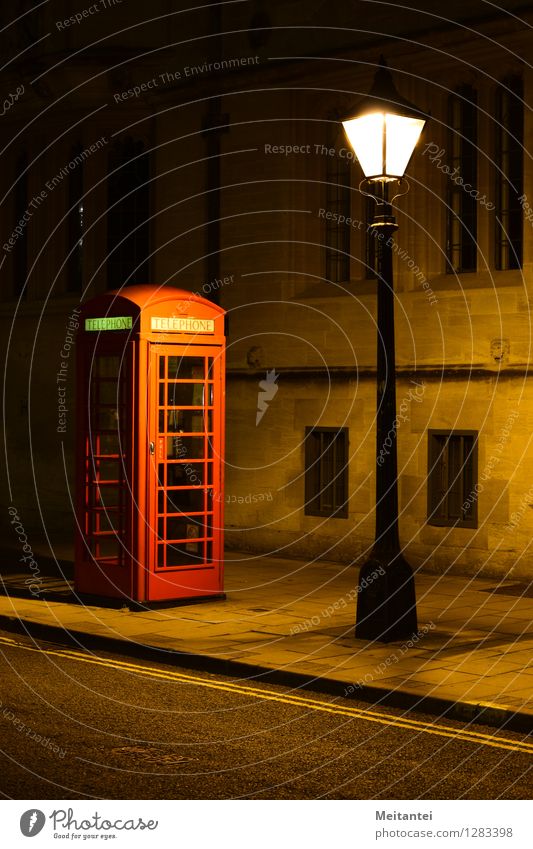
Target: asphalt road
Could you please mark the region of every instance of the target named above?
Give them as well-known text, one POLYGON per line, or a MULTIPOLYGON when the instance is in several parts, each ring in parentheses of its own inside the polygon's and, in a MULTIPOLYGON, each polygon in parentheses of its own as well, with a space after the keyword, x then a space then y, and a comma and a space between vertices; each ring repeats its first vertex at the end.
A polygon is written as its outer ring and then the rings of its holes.
POLYGON ((128 798, 137 799, 229 798, 438 799, 532 799, 533 740, 522 735, 387 708, 249 681, 240 681, 116 655, 77 650, 0 631, 1 672, 0 681, 0 792, 3 798, 24 799, 128 798))

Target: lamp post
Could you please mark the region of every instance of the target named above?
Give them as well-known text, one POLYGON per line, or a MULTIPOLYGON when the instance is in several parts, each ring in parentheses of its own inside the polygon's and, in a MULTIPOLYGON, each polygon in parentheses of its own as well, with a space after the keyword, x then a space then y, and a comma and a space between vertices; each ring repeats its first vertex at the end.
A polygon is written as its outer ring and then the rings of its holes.
POLYGON ((417 631, 416 600, 412 569, 401 553, 398 528, 397 446, 395 368, 394 301, 392 254, 392 237, 397 228, 389 195, 389 187, 401 181, 425 122, 423 114, 398 93, 382 56, 371 90, 342 123, 367 180, 376 187, 376 204, 381 213, 375 215, 370 227, 378 245, 377 322, 376 493, 375 538, 371 554, 360 570, 355 637, 386 642, 408 638, 417 631))

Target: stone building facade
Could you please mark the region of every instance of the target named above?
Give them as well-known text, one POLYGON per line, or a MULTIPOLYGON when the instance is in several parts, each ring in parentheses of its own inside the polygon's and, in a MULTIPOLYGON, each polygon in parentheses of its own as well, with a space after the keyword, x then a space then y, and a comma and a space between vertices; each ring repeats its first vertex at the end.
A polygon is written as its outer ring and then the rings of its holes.
POLYGON ((308 30, 299 4, 235 4, 189 14, 155 2, 153 22, 140 26, 119 2, 77 20, 70 2, 51 10, 46 6, 3 32, 7 68, 3 73, 5 146, 2 172, 1 340, 5 374, 4 442, 8 461, 3 503, 14 505, 35 536, 69 540, 74 436, 76 318, 80 303, 100 291, 135 282, 175 285, 219 300, 228 312, 226 522, 228 547, 352 563, 372 545, 374 520, 376 309, 375 250, 368 229, 373 200, 365 195, 361 171, 342 134, 339 118, 369 89, 379 53, 384 52, 401 94, 432 113, 395 204, 399 227, 393 247, 395 263, 400 538, 412 563, 426 569, 530 578, 533 522, 530 276, 533 262, 532 75, 530 68, 532 9, 486 17, 481 3, 450 4, 459 24, 433 20, 429 2, 407 20, 358 20, 357 28, 335 9, 328 35, 323 3, 306 3, 308 30))

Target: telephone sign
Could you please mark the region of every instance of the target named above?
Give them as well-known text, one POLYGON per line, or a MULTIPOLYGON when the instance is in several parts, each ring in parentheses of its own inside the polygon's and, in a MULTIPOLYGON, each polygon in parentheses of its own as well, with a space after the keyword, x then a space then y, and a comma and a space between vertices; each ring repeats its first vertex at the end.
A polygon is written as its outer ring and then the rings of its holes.
POLYGON ((188 333, 214 333, 215 327, 214 319, 190 317, 183 316, 178 318, 173 316, 169 317, 151 317, 151 329, 154 331, 164 331, 188 333))

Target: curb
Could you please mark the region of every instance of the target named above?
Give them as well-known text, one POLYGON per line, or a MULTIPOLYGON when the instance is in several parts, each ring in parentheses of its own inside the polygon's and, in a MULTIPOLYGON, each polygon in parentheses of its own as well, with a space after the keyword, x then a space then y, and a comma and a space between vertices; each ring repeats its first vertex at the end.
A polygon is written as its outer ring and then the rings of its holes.
POLYGON ((307 690, 340 698, 357 699, 368 703, 375 707, 391 707, 419 713, 428 713, 434 716, 524 733, 533 733, 533 713, 490 703, 457 701, 443 697, 420 695, 403 690, 391 690, 375 686, 364 686, 350 693, 346 693, 347 683, 323 677, 311 677, 307 674, 217 657, 216 655, 199 655, 151 645, 133 643, 126 639, 96 635, 90 633, 22 619, 14 615, 0 614, 0 627, 8 631, 81 648, 91 648, 115 654, 124 654, 134 658, 172 664, 191 670, 207 672, 249 682, 254 679, 263 683, 276 684, 297 690, 307 690))

